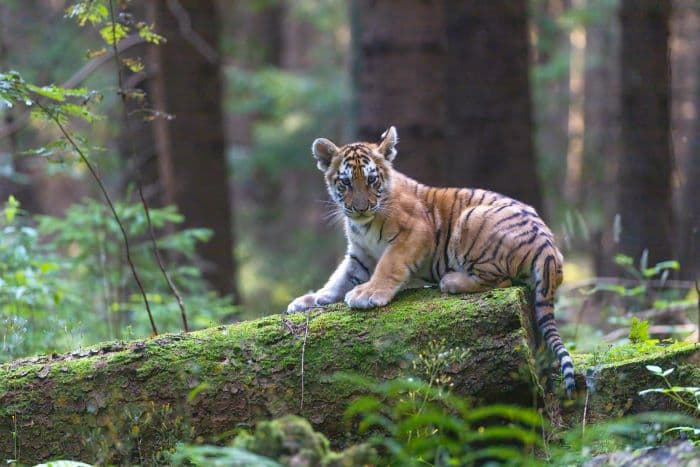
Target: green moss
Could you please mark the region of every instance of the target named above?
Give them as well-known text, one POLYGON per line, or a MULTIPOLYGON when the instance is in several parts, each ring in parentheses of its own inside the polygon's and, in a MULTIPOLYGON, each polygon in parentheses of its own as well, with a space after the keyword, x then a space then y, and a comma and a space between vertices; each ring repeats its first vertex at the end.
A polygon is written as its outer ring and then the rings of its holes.
MULTIPOLYGON (((656 365, 665 369, 674 368, 675 370, 670 376, 671 383, 680 386, 700 386, 700 345, 682 342, 661 344, 647 341, 642 343, 627 343, 596 354, 582 354, 573 356, 577 371, 586 375, 588 393, 587 422, 618 417, 631 413, 637 413, 650 410, 684 410, 669 398, 659 394, 639 395, 642 390, 658 387, 665 387, 665 383, 646 369, 646 365, 656 365)), ((581 406, 576 410, 571 410, 564 416, 572 426, 581 423, 583 411, 581 406)))
MULTIPOLYGON (((10 448, 4 435, 12 430, 6 417, 20 413, 26 424, 22 428, 27 438, 45 440, 49 454, 64 454, 89 461, 95 447, 80 445, 82 439, 103 439, 106 433, 129 433, 133 422, 130 414, 139 413, 139 420, 167 418, 159 414, 169 407, 191 424, 193 434, 205 437, 278 414, 300 412, 334 439, 346 439, 349 428, 342 424, 342 413, 348 401, 358 392, 355 385, 332 378, 339 370, 387 380, 410 370, 413 356, 426 350, 432 341, 444 339, 446 346, 467 348, 468 357, 450 369, 457 393, 477 397, 477 402, 532 401, 532 318, 525 288, 498 289, 483 294, 448 296, 434 289, 405 291, 386 308, 358 312, 338 304, 310 314, 304 359, 304 411, 300 411, 301 361, 306 315, 281 316, 275 315, 230 326, 222 326, 186 334, 170 334, 132 343, 108 343, 82 350, 80 354, 0 365, 0 455, 10 448), (50 428, 61 426, 60 434, 50 428)), ((591 400, 591 414, 602 414, 610 403, 613 412, 626 408, 630 393, 612 392, 606 385, 629 387, 635 395, 639 385, 652 383, 643 365, 651 361, 677 365, 676 376, 694 379, 700 372, 689 363, 697 348, 687 344, 675 344, 665 347, 626 347, 593 355, 573 355, 578 372, 595 369, 597 389, 591 400), (618 373, 635 380, 634 387, 617 377, 618 373)), ((139 439, 148 439, 142 430, 139 439)), ((36 460, 44 459, 39 450, 36 460)))
POLYGON ((617 365, 623 365, 655 361, 660 358, 682 355, 696 352, 700 347, 696 343, 678 342, 668 342, 646 341, 639 343, 626 343, 611 347, 603 351, 594 353, 578 354, 574 353, 572 357, 576 366, 582 371, 589 368, 613 367, 617 365))
MULTIPOLYGON (((301 367, 305 314, 284 317, 297 332, 292 333, 279 315, 185 334, 167 334, 143 341, 107 343, 81 350, 73 356, 39 357, 33 362, 16 362, 0 366, 0 454, 9 448, 2 434, 10 431, 6 416, 22 414, 25 437, 45 440, 46 452, 90 460, 85 454, 96 447, 84 447, 78 439, 102 439, 109 433, 129 432, 131 414, 139 413, 140 420, 154 417, 155 407, 170 406, 191 421, 194 433, 205 435, 223 432, 239 423, 250 423, 259 418, 297 411, 300 404, 301 367), (42 429, 48 426, 61 426, 65 437, 42 429), (99 430, 99 436, 88 430, 99 430)), ((354 311, 339 304, 311 313, 304 362, 306 416, 340 438, 347 429, 340 421, 346 403, 358 389, 350 384, 338 382, 331 377, 340 370, 381 378, 392 378, 409 368, 414 354, 424 351, 432 340, 444 339, 447 346, 469 348, 471 357, 453 371, 461 391, 484 392, 491 396, 516 390, 514 374, 529 362, 526 334, 520 328, 521 312, 526 308, 523 289, 504 289, 478 295, 448 296, 434 290, 404 291, 391 305, 378 310, 354 311), (484 373, 480 360, 497 362, 497 371, 484 373)), ((45 458, 40 450, 36 460, 45 458)))

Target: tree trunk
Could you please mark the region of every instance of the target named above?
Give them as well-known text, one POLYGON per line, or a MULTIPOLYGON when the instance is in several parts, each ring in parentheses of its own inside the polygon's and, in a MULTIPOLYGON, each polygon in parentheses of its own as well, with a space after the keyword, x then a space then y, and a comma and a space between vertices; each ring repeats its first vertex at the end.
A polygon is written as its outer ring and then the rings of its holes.
MULTIPOLYGON (((444 174, 449 185, 482 187, 500 192, 532 205, 539 209, 542 203, 534 154, 532 112, 528 74, 529 68, 527 24, 528 13, 526 0, 472 1, 447 0, 446 5, 446 20, 448 44, 447 63, 447 99, 449 139, 447 170, 444 174)), ((403 97, 410 99, 410 94, 403 97)))
POLYGON ((598 17, 587 24, 584 121, 585 133, 584 139, 585 177, 588 186, 586 200, 589 206, 597 206, 602 212, 601 220, 590 226, 594 233, 594 238, 591 246, 596 275, 607 276, 619 274, 619 268, 613 261, 617 246, 613 228, 616 211, 615 198, 609 194, 615 192, 617 170, 620 160, 621 147, 620 142, 621 98, 620 77, 620 29, 617 17, 618 1, 600 0, 589 0, 589 6, 599 12, 598 17))
POLYGON ((700 119, 697 115, 700 111, 700 12, 697 2, 690 0, 674 0, 671 28, 672 110, 673 146, 676 164, 675 178, 678 188, 676 196, 678 227, 678 258, 682 267, 681 276, 690 280, 700 276, 700 203, 697 202, 700 191, 700 119))
POLYGON ((621 217, 621 252, 638 259, 645 248, 649 251, 649 264, 674 257, 671 246, 672 222, 670 138, 669 63, 668 47, 670 2, 654 0, 623 0, 620 13, 622 33, 621 39, 622 137, 622 154, 617 176, 618 188, 618 211, 621 217))
POLYGON ((304 338, 304 314, 291 316, 286 327, 279 315, 189 334, 167 335, 143 342, 111 343, 61 356, 37 357, 0 366, 0 458, 12 458, 14 447, 11 432, 17 430, 21 461, 26 464, 54 457, 113 463, 126 460, 145 462, 133 455, 149 456, 176 439, 213 436, 263 420, 294 412, 309 419, 315 428, 339 443, 348 438, 349 427, 343 424, 343 413, 357 388, 350 384, 331 379, 336 372, 353 372, 365 376, 388 380, 410 370, 413 357, 427 351, 429 343, 444 340, 445 349, 463 347, 470 357, 448 369, 458 394, 475 396, 479 402, 532 402, 533 394, 529 337, 520 324, 530 313, 523 289, 513 288, 464 297, 446 297, 435 291, 410 291, 387 308, 371 311, 350 311, 340 305, 310 318, 308 337, 304 338), (101 450, 119 441, 124 445, 113 457, 99 459, 101 450))
MULTIPOLYGON (((535 147, 539 163, 550 168, 548 172, 549 179, 559 181, 550 190, 564 191, 566 167, 561 164, 562 155, 566 154, 568 144, 569 76, 569 68, 562 67, 556 68, 556 64, 569 57, 571 48, 566 29, 562 27, 560 18, 567 13, 569 0, 546 0, 532 2, 531 15, 532 40, 531 69, 534 110, 533 116, 535 129, 535 147)), ((550 196, 544 198, 543 211, 553 213, 558 209, 561 203, 560 199, 550 196)))
POLYGON ((186 0, 178 2, 149 2, 153 19, 158 29, 167 39, 167 43, 150 48, 149 60, 154 72, 151 91, 151 96, 157 110, 172 115, 173 119, 157 118, 154 122, 154 135, 159 164, 159 176, 163 187, 165 204, 176 204, 185 218, 184 227, 205 227, 214 230, 212 239, 200 247, 199 253, 205 264, 205 276, 217 291, 224 293, 233 293, 235 299, 239 300, 236 285, 236 270, 233 257, 232 217, 226 163, 222 104, 223 100, 219 48, 219 23, 214 1, 186 0))
MULTIPOLYGON (((446 136, 447 127, 446 82, 446 43, 443 2, 439 0, 410 0, 402 2, 400 6, 390 1, 354 0, 352 15, 353 37, 353 78, 356 94, 356 132, 359 139, 371 142, 379 142, 381 133, 391 125, 398 127, 400 140, 399 153, 396 163, 398 169, 424 183, 440 186, 449 183, 449 157, 446 136)), ((457 184, 464 186, 467 179, 461 178, 457 184)))

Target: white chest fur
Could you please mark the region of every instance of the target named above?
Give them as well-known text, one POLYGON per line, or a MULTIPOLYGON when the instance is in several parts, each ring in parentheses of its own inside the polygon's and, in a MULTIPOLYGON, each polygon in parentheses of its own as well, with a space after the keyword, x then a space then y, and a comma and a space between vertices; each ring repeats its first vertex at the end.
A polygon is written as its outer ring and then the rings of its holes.
POLYGON ((383 222, 373 221, 364 225, 359 225, 348 221, 346 230, 349 238, 355 246, 359 248, 368 256, 375 261, 379 260, 389 244, 387 241, 387 233, 382 230, 383 222))

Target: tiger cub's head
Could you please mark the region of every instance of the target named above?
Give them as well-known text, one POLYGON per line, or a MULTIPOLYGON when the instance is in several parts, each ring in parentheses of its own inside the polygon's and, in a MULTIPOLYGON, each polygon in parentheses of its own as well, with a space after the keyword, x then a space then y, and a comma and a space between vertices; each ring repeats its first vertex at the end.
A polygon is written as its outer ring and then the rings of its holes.
POLYGON ((322 138, 316 139, 312 145, 312 152, 318 167, 324 173, 327 187, 331 197, 343 210, 344 214, 358 224, 367 224, 381 210, 387 199, 391 188, 392 163, 397 153, 395 147, 398 142, 397 130, 392 126, 382 134, 382 141, 377 144, 360 142, 348 144, 338 147, 328 139, 322 138))

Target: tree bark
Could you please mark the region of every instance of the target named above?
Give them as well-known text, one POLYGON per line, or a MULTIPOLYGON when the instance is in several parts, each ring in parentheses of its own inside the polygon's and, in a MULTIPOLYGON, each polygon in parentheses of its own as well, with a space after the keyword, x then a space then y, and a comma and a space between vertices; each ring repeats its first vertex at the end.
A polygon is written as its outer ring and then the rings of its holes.
MULTIPOLYGON (((447 176, 449 169, 448 159, 453 156, 449 155, 447 141, 446 69, 445 65, 447 46, 444 25, 444 6, 441 0, 408 0, 399 4, 389 1, 354 0, 352 14, 353 38, 353 79, 356 97, 356 132, 359 139, 371 142, 379 142, 381 133, 393 124, 398 128, 400 140, 399 153, 396 163, 398 169, 424 183, 438 186, 447 184, 451 181, 447 176)), ((459 185, 464 186, 466 179, 460 179, 459 185)))
POLYGON ((618 192, 618 211, 621 217, 621 252, 638 259, 644 250, 648 250, 650 263, 673 258, 672 243, 672 216, 670 137, 669 58, 668 49, 670 2, 653 0, 623 0, 620 14, 622 34, 621 38, 622 140, 622 154, 617 176, 618 192))
POLYGON ((447 98, 449 153, 447 170, 444 174, 448 185, 481 187, 503 193, 541 209, 542 203, 534 152, 532 114, 529 80, 529 42, 527 33, 528 15, 526 0, 474 1, 447 0, 446 5, 446 20, 448 47, 447 58, 447 98))
POLYGON ((167 43, 151 47, 149 60, 153 73, 151 94, 156 110, 172 115, 173 119, 157 118, 154 122, 154 135, 158 156, 160 180, 163 186, 165 204, 176 204, 185 218, 184 227, 205 227, 213 230, 213 238, 199 247, 199 255, 205 263, 205 276, 217 291, 232 295, 239 301, 233 252, 232 214, 226 162, 222 104, 223 100, 219 47, 219 23, 214 1, 182 0, 178 2, 149 2, 153 19, 158 29, 167 39, 167 43))

